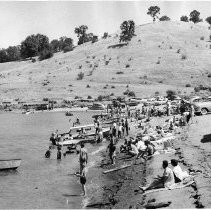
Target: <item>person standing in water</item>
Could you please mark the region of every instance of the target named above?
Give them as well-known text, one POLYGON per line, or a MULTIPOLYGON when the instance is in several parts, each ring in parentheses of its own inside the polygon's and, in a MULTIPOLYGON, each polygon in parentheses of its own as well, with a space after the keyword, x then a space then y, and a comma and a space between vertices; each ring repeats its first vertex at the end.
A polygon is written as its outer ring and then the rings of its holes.
POLYGON ((84 147, 84 143, 82 141, 81 146, 81 148, 79 152, 79 156, 80 170, 80 175, 82 173, 86 166, 88 161, 88 156, 87 151, 84 147))
POLYGON ((79 173, 75 173, 76 176, 79 177, 80 177, 80 181, 82 188, 83 193, 80 195, 85 196, 86 194, 86 189, 85 185, 86 183, 86 179, 85 168, 80 172, 82 173, 77 174, 79 173))

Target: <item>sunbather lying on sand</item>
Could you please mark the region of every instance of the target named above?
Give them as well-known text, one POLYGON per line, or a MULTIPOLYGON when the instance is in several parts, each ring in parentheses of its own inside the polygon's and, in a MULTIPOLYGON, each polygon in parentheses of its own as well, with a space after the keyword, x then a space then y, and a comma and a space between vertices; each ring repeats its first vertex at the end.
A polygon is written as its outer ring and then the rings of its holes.
POLYGON ((151 184, 145 187, 142 187, 140 186, 138 187, 144 191, 153 189, 164 188, 169 188, 175 184, 175 181, 173 172, 168 166, 168 161, 166 160, 164 160, 162 165, 164 170, 163 176, 159 176, 156 178, 155 179, 151 184))

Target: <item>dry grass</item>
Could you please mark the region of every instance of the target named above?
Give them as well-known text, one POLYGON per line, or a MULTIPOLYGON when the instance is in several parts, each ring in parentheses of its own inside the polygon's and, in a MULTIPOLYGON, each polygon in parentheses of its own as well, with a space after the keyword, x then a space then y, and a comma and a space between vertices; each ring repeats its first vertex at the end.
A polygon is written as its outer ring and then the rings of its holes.
POLYGON ((185 91, 192 91, 194 87, 202 83, 211 86, 211 82, 210 78, 201 75, 210 69, 211 62, 210 57, 210 49, 202 44, 196 48, 196 44, 200 43, 200 37, 209 37, 209 30, 205 27, 198 24, 193 25, 184 22, 179 25, 175 22, 158 22, 154 24, 148 24, 136 27, 136 35, 128 45, 120 48, 108 49, 109 46, 118 44, 118 39, 111 37, 99 41, 93 44, 89 43, 76 47, 73 51, 65 53, 56 53, 53 58, 41 62, 37 60, 34 64, 30 61, 13 62, 0 64, 0 82, 1 86, 0 91, 0 99, 12 99, 19 98, 26 101, 33 99, 42 100, 42 98, 73 98, 77 95, 87 98, 88 95, 95 97, 101 95, 110 94, 110 88, 102 89, 107 84, 115 86, 115 95, 121 95, 125 90, 125 84, 130 84, 130 89, 139 97, 152 96, 157 90, 160 94, 164 94, 168 88, 177 91, 182 91, 187 83, 192 86, 185 91), (147 84, 140 84, 140 75, 147 75, 147 84), (123 74, 117 75, 116 72, 120 72, 126 67, 127 61, 132 68, 128 68, 123 74), (83 80, 76 80, 77 76, 83 70, 84 76, 83 80), (50 87, 41 85, 43 81, 50 81, 50 87), (72 91, 65 89, 70 83, 73 85, 72 91), (162 58, 161 62, 157 66, 158 57, 162 58), (187 56, 187 59, 180 59, 183 54, 187 56), (88 82, 91 88, 86 88, 88 82), (191 75, 195 77, 190 80, 191 75), (169 46, 174 46, 171 50, 169 46), (92 69, 89 68, 92 63, 92 69), (51 91, 47 90, 51 87, 51 91), (141 40, 141 45, 138 41, 141 40), (69 70, 67 72, 67 65, 69 70))

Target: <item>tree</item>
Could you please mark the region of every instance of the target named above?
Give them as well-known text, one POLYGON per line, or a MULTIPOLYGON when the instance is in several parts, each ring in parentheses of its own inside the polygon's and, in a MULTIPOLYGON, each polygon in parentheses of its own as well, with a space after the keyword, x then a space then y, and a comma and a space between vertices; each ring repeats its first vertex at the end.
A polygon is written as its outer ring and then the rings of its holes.
POLYGON ((93 35, 92 39, 92 43, 94 43, 98 41, 98 36, 94 35, 93 35))
POLYGON ((0 63, 8 62, 9 61, 8 58, 7 54, 6 49, 1 49, 0 52, 0 63))
POLYGON ((148 8, 148 10, 147 14, 151 16, 153 18, 153 22, 155 22, 156 18, 158 18, 157 14, 160 14, 160 8, 157 6, 152 6, 148 8))
POLYGON ((198 10, 193 10, 190 14, 190 19, 188 19, 194 23, 194 24, 200 22, 202 22, 202 19, 200 19, 200 12, 196 11, 198 10))
POLYGON ((47 59, 51 58, 53 55, 52 51, 49 49, 45 48, 44 50, 40 52, 39 60, 41 61, 47 59))
POLYGON ((108 32, 104 32, 104 34, 102 38, 104 39, 108 38, 108 32))
POLYGON ((129 21, 125 21, 121 24, 120 29, 122 30, 120 36, 120 42, 123 41, 130 41, 135 34, 134 35, 135 31, 135 24, 133 20, 127 20, 129 21))
POLYGON ((187 22, 189 21, 187 16, 181 16, 180 19, 180 21, 187 22))
POLYGON ((207 23, 211 26, 211 16, 210 16, 205 19, 207 23))
POLYGON ((53 52, 55 53, 61 51, 60 45, 60 41, 56 39, 55 39, 50 42, 50 46, 53 52))
POLYGON ((86 32, 88 30, 88 26, 84 25, 82 25, 80 26, 75 28, 74 32, 76 33, 79 40, 78 41, 78 45, 82 44, 88 41, 87 35, 86 32))
POLYGON ((15 61, 20 59, 20 47, 18 46, 11 46, 7 48, 6 51, 8 58, 9 61, 15 61))
POLYGON ((170 18, 167 16, 165 15, 163 16, 158 20, 163 21, 170 21, 170 18))
POLYGON ((172 90, 168 90, 166 91, 167 97, 169 100, 174 100, 176 97, 176 92, 172 90))
POLYGON ((37 55, 38 49, 36 37, 35 35, 30 35, 32 36, 28 36, 21 44, 21 57, 25 58, 32 57, 37 55))
POLYGON ((36 56, 44 50, 46 49, 50 49, 49 38, 46 36, 41 34, 33 35, 35 34, 28 36, 21 44, 21 55, 24 59, 25 58, 36 56))

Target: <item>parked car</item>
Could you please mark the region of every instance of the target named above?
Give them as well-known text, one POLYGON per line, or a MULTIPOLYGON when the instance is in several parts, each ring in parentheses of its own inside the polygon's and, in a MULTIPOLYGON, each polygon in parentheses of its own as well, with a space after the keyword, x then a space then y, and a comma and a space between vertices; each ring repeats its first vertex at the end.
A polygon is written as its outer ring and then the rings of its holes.
POLYGON ((200 114, 205 115, 209 113, 207 112, 211 112, 211 98, 202 98, 195 100, 193 103, 195 111, 196 114, 200 114))

